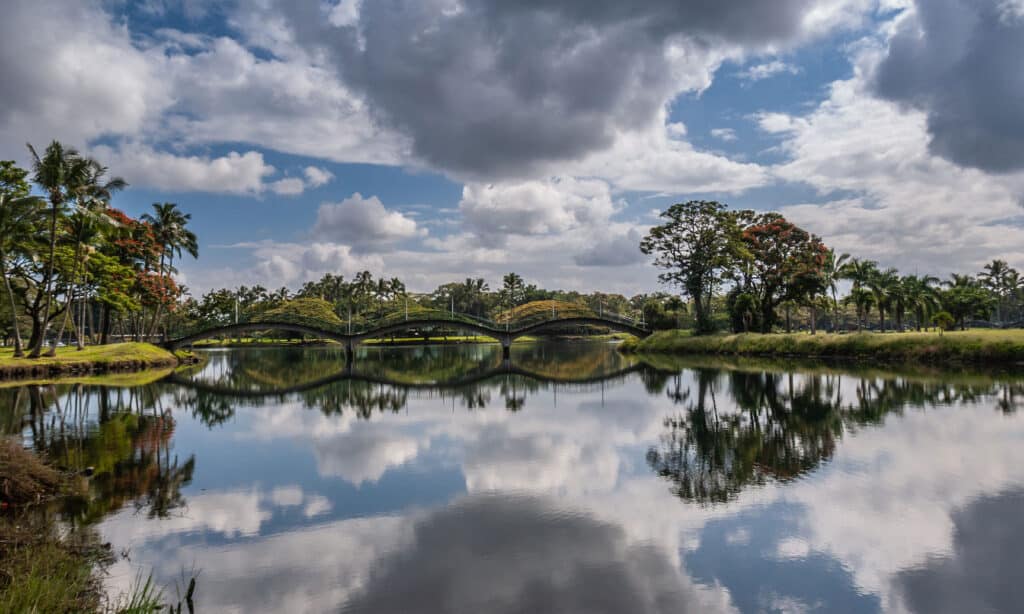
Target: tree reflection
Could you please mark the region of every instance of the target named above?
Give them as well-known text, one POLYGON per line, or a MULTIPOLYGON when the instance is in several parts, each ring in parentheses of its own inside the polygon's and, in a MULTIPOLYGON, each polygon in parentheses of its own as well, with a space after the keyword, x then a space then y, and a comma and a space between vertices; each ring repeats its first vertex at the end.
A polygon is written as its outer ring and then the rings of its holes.
POLYGON ((774 481, 795 480, 832 458, 843 432, 881 423, 891 414, 899 414, 907 408, 923 408, 962 403, 975 403, 994 398, 996 410, 1013 413, 1024 397, 1024 384, 980 376, 953 381, 931 378, 860 376, 824 371, 805 373, 778 370, 693 368, 671 377, 662 390, 682 411, 665 419, 660 445, 649 448, 646 461, 657 474, 671 482, 673 492, 682 499, 702 504, 725 503, 744 489, 774 481), (684 374, 692 375, 693 383, 686 383, 684 374))
POLYGON ((15 400, 15 409, 23 411, 35 448, 59 467, 89 476, 87 495, 66 497, 63 501, 63 513, 68 520, 77 523, 90 524, 130 503, 151 517, 163 517, 186 503, 180 490, 192 480, 196 459, 192 456, 182 461, 170 451, 176 422, 170 410, 163 407, 159 387, 154 385, 123 389, 77 385, 67 386, 23 386, 15 400))

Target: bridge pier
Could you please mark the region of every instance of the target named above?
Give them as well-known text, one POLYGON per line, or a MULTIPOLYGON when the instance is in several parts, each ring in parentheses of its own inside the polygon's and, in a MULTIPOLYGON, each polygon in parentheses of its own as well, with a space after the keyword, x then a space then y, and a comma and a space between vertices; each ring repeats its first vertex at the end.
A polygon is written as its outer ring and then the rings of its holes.
POLYGON ((345 350, 346 364, 349 369, 354 361, 354 341, 350 338, 345 341, 345 350))
POLYGON ((502 352, 503 360, 510 360, 510 348, 512 340, 510 335, 504 335, 499 339, 502 346, 502 352))

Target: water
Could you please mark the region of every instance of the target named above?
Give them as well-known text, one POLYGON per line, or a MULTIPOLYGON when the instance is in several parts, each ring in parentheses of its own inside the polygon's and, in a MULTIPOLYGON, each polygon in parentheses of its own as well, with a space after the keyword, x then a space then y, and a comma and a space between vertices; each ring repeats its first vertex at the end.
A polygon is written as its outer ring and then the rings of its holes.
POLYGON ((89 498, 64 503, 66 521, 93 525, 118 555, 107 582, 114 593, 150 570, 170 595, 197 573, 197 612, 804 612, 1020 612, 1024 596, 1024 410, 1024 377, 1010 373, 910 372, 700 359, 641 364, 600 343, 515 345, 509 365, 497 345, 362 350, 353 366, 333 349, 211 350, 206 366, 134 389, 65 385, 0 389, 0 426, 71 467, 93 466, 89 498))

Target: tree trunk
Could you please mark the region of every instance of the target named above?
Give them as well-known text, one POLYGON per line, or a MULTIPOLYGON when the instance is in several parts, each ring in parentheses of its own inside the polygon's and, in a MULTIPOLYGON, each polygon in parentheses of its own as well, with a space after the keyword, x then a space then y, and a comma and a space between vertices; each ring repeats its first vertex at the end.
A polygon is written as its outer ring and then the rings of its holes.
POLYGON ((817 311, 816 307, 813 303, 810 307, 810 323, 811 335, 815 335, 817 330, 817 311))
POLYGON ((880 325, 880 332, 883 333, 885 332, 885 311, 880 305, 879 309, 880 325))
POLYGON ((99 345, 107 345, 108 343, 111 326, 110 307, 106 304, 102 304, 101 309, 100 338, 99 345))
POLYGON ((785 308, 785 318, 786 332, 787 334, 791 333, 791 308, 788 303, 785 308))
POLYGON ((57 236, 58 203, 51 202, 50 238, 49 245, 49 258, 47 266, 47 273, 44 288, 44 303, 42 325, 42 329, 37 341, 32 347, 29 356, 31 358, 37 358, 41 355, 46 333, 50 323, 49 313, 51 305, 51 294, 55 265, 55 252, 57 236))
POLYGON ((24 353, 19 329, 16 304, 9 278, 6 269, 6 259, 4 254, 0 251, 0 273, 3 277, 4 285, 9 298, 11 311, 12 325, 14 340, 14 350, 13 357, 18 358, 23 357, 24 353))

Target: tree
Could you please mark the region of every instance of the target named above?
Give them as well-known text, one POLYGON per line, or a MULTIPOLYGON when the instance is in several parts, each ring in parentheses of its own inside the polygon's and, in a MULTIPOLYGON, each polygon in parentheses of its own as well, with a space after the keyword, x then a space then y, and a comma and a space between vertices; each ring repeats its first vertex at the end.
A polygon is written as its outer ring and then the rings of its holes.
POLYGON ((18 311, 8 269, 8 255, 22 247, 27 240, 33 235, 42 217, 44 204, 41 199, 29 195, 30 188, 26 180, 28 172, 16 167, 12 161, 0 161, 0 274, 3 278, 4 290, 8 298, 11 316, 14 341, 14 357, 24 356, 23 346, 18 323, 18 311))
POLYGON ((825 287, 830 293, 833 314, 832 331, 836 328, 839 318, 838 284, 843 277, 844 268, 851 257, 847 252, 837 256, 834 250, 829 250, 828 256, 825 264, 822 270, 823 280, 825 287))
POLYGON ((880 332, 885 332, 886 326, 885 316, 890 307, 898 303, 903 304, 901 293, 900 279, 895 268, 891 268, 884 271, 874 271, 867 281, 867 286, 874 298, 874 302, 879 312, 880 332))
POLYGON ((852 288, 848 300, 855 305, 858 331, 862 330, 867 313, 873 300, 873 296, 866 288, 869 281, 877 271, 877 263, 873 261, 852 258, 840 268, 840 277, 852 281, 852 288))
POLYGON ((746 261, 741 286, 755 297, 758 304, 761 332, 771 332, 776 320, 776 308, 786 301, 806 302, 808 298, 820 295, 825 289, 824 271, 829 251, 819 238, 793 224, 777 213, 765 213, 752 218, 750 224, 742 232, 746 261))
POLYGON ((526 289, 523 278, 517 274, 513 272, 506 274, 503 278, 503 287, 501 291, 501 296, 503 301, 509 309, 513 308, 524 302, 526 289))
POLYGON ((996 299, 995 304, 996 318, 998 322, 1003 322, 1003 311, 1004 301, 1007 295, 1006 281, 1011 269, 1005 260, 995 259, 983 267, 984 271, 978 276, 980 283, 993 294, 996 299))
MULTIPOLYGON (((140 218, 150 225, 160 249, 158 269, 158 274, 161 279, 168 277, 174 272, 173 263, 175 256, 180 257, 183 250, 194 258, 198 257, 198 247, 196 235, 187 228, 191 215, 180 211, 176 203, 152 203, 153 215, 145 214, 140 218)), ((164 307, 165 300, 157 303, 149 333, 151 335, 155 334, 161 312, 164 307)), ((177 297, 165 297, 169 300, 177 297)))
POLYGON ((938 278, 928 275, 922 276, 910 275, 902 278, 903 293, 906 306, 914 315, 917 329, 919 332, 923 325, 928 323, 930 314, 934 313, 940 305, 938 290, 934 287, 939 282, 938 278))
POLYGON ((690 201, 673 205, 661 214, 664 223, 652 228, 640 243, 640 250, 647 255, 655 255, 654 264, 665 271, 658 276, 662 283, 678 287, 683 295, 693 301, 697 333, 713 331, 711 300, 716 287, 730 274, 743 248, 737 214, 727 210, 726 205, 713 201, 690 201))
POLYGON ((974 278, 968 275, 952 274, 950 279, 943 283, 948 287, 941 295, 941 301, 943 309, 951 314, 960 325, 961 330, 966 330, 966 322, 968 318, 987 318, 995 302, 991 294, 974 278))
MULTIPOLYGON (((69 226, 74 244, 74 260, 71 268, 63 320, 55 339, 60 339, 72 313, 79 283, 79 274, 85 272, 84 261, 88 258, 83 247, 95 243, 100 235, 100 227, 112 223, 105 213, 113 193, 126 187, 127 183, 121 177, 114 177, 107 181, 104 177, 108 169, 92 159, 87 159, 84 175, 80 179, 78 184, 72 187, 71 193, 76 210, 69 219, 69 226)), ((83 350, 83 338, 79 327, 74 325, 77 350, 83 350)))
POLYGON ((940 333, 951 329, 955 323, 955 319, 948 311, 939 311, 932 316, 931 321, 940 329, 940 333))
MULTIPOLYGON (((33 180, 47 196, 50 204, 49 214, 48 251, 45 263, 46 271, 41 295, 42 309, 36 314, 36 318, 42 318, 41 322, 37 319, 34 323, 33 337, 29 356, 33 358, 40 356, 47 331, 53 315, 51 311, 52 307, 56 244, 58 239, 58 222, 74 192, 88 177, 89 161, 81 156, 75 149, 66 147, 54 140, 46 149, 41 157, 29 143, 28 148, 32 157, 33 173, 33 180)), ((55 354, 56 346, 49 353, 55 354)))

